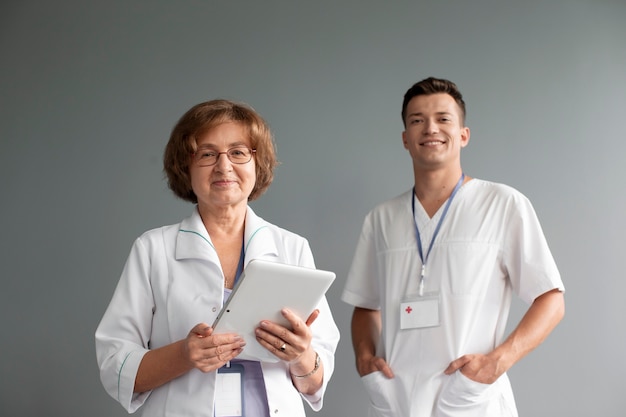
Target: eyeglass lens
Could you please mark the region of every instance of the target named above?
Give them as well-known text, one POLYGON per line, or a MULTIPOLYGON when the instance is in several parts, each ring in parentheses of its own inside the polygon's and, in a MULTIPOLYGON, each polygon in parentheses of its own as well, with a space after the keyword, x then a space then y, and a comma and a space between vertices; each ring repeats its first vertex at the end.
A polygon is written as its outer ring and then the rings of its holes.
POLYGON ((230 149, 225 152, 219 152, 209 149, 202 149, 197 151, 194 155, 196 160, 200 166, 208 166, 216 164, 221 154, 226 154, 228 158, 232 163, 239 164, 243 164, 249 162, 252 156, 253 150, 245 147, 236 147, 230 149))

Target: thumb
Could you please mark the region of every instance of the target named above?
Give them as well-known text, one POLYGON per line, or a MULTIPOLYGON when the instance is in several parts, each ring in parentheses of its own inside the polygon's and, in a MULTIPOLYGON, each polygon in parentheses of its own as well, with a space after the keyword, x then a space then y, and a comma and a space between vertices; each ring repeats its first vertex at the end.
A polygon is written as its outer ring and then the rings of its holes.
POLYGON ((198 336, 199 337, 207 337, 211 335, 213 331, 213 330, 208 324, 204 323, 199 323, 192 328, 190 332, 198 336))
POLYGON ((460 369, 468 363, 470 362, 471 358, 471 357, 465 355, 451 362, 448 366, 444 372, 447 376, 455 372, 460 369))
POLYGON ((315 309, 307 319, 306 322, 307 327, 310 327, 312 323, 316 320, 320 313, 319 309, 315 309))

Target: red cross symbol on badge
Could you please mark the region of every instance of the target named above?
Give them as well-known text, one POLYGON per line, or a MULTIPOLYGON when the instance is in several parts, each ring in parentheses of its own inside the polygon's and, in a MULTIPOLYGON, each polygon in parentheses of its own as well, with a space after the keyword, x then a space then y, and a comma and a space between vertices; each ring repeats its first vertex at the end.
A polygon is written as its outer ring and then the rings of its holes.
POLYGON ((414 310, 410 307, 412 306, 409 306, 404 310, 408 313, 406 314, 409 314, 414 310))

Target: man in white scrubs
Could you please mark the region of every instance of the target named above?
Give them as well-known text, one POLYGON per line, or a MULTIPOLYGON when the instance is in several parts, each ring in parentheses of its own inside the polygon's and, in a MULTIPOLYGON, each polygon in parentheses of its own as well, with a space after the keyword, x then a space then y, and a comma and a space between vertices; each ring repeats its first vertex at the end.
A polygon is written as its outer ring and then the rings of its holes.
POLYGON ((413 85, 405 94, 402 112, 404 127, 402 141, 412 160, 415 188, 374 208, 365 219, 342 299, 355 307, 352 319, 352 337, 358 371, 370 398, 370 416, 426 417, 431 416, 518 416, 506 371, 544 340, 564 316, 563 284, 532 205, 526 197, 512 187, 469 177, 463 172, 460 159, 461 149, 469 143, 470 131, 465 125, 465 103, 455 84, 447 80, 428 78, 413 85), (529 304, 529 309, 512 333, 505 338, 504 332, 513 293, 529 304))

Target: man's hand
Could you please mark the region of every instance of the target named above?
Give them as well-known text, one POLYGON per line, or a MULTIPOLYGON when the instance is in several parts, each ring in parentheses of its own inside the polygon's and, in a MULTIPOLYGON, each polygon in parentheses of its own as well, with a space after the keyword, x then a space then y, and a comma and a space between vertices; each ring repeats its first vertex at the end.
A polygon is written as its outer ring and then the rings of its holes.
POLYGON ((506 370, 497 359, 492 358, 490 355, 474 354, 467 354, 451 362, 444 372, 447 376, 457 371, 461 372, 470 379, 485 384, 493 384, 506 370))
POLYGON ((459 370, 467 377, 477 382, 491 384, 523 357, 538 346, 551 332, 563 317, 564 313, 564 304, 563 293, 558 289, 553 289, 536 298, 518 325, 505 341, 488 354, 467 354, 451 362, 444 372, 449 375, 459 370))
POLYGON ((387 363, 384 358, 379 357, 370 355, 370 356, 363 358, 359 358, 357 361, 357 371, 361 377, 362 377, 371 373, 379 371, 383 373, 387 378, 393 378, 394 376, 393 372, 387 363))

